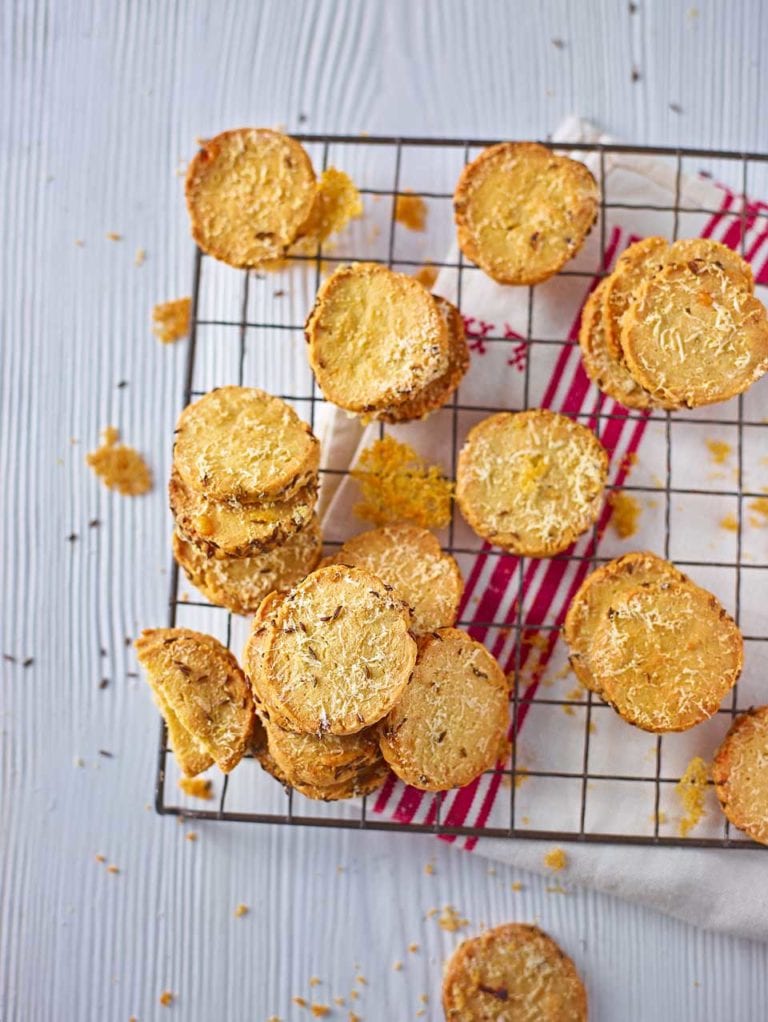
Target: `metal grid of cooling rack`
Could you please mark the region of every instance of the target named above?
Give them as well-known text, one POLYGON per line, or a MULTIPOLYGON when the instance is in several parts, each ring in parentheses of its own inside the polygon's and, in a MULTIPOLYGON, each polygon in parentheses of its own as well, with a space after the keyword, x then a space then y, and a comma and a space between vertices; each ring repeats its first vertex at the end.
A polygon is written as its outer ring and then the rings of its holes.
MULTIPOLYGON (((500 773, 509 789, 506 825, 454 826, 442 819, 444 793, 431 794, 432 810, 419 822, 403 823, 371 811, 375 795, 348 803, 315 804, 305 810, 306 802, 264 775, 271 796, 263 797, 264 785, 254 785, 249 803, 232 805, 228 797, 230 778, 225 775, 216 809, 204 810, 172 798, 166 729, 161 724, 155 802, 157 812, 197 819, 422 833, 471 838, 490 837, 687 847, 758 848, 723 821, 718 833, 707 837, 669 835, 660 832, 662 793, 680 780, 662 765, 663 736, 653 736, 653 771, 609 772, 594 769, 589 756, 595 711, 603 706, 590 691, 583 706, 583 749, 578 770, 523 767, 517 760, 517 743, 512 742, 511 763, 500 773), (587 822, 587 792, 593 782, 646 785, 651 789, 653 810, 646 833, 616 833, 591 829, 587 822), (569 824, 534 826, 518 811, 516 790, 523 779, 537 778, 576 785, 580 806, 569 824)), ((752 165, 768 168, 768 154, 682 148, 642 147, 613 144, 543 142, 553 148, 594 155, 599 169, 602 199, 598 226, 600 257, 598 270, 565 269, 559 276, 594 279, 606 274, 606 212, 612 209, 664 211, 672 217, 671 235, 677 239, 683 213, 716 214, 721 210, 686 207, 680 200, 684 160, 719 161, 735 170, 739 183, 738 207, 729 212, 738 221, 741 252, 745 254, 748 176, 752 165), (674 202, 670 205, 643 205, 605 199, 606 157, 620 155, 666 158, 674 169, 674 202)), ((611 419, 662 423, 665 451, 664 478, 652 486, 625 484, 614 488, 641 494, 654 494, 664 501, 663 529, 655 548, 669 558, 672 527, 672 498, 681 495, 734 498, 737 510, 736 551, 734 560, 675 560, 682 569, 727 568, 735 574, 734 617, 741 624, 744 594, 742 550, 746 500, 764 498, 763 492, 751 492, 744 488, 744 397, 739 398, 736 418, 697 417, 696 422, 736 430, 736 485, 719 489, 674 486, 672 478, 673 435, 671 414, 604 410, 605 397, 599 394, 591 411, 576 414, 591 425, 611 419)), ((386 187, 366 187, 366 181, 357 180, 362 196, 389 203, 386 251, 336 254, 322 251, 299 259, 309 264, 316 291, 325 266, 344 262, 377 261, 409 270, 421 266, 425 260, 395 257, 395 208, 398 197, 409 192, 401 174, 404 152, 413 147, 459 153, 464 164, 476 150, 499 141, 490 139, 444 139, 361 136, 296 135, 302 143, 320 150, 317 165, 327 168, 331 149, 345 153, 363 145, 394 154, 392 182, 386 187)), ((191 327, 184 387, 184 405, 204 393, 194 387, 199 328, 212 327, 238 332, 236 368, 229 382, 242 384, 250 330, 303 331, 303 324, 255 319, 248 314, 252 274, 227 270, 239 279, 239 294, 231 315, 213 319, 199 316, 201 284, 210 259, 197 250, 194 258, 191 327)), ((529 629, 521 600, 528 558, 519 558, 515 567, 517 590, 511 613, 500 620, 482 621, 469 616, 458 625, 514 630, 510 735, 516 735, 521 714, 532 706, 565 709, 571 701, 526 693, 521 672, 521 651, 529 629)), ((531 357, 525 359, 522 403, 509 409, 460 402, 460 388, 446 407, 451 416, 451 471, 455 474, 461 412, 490 413, 529 407, 531 357)), ((534 331, 535 287, 527 289, 527 327, 523 340, 527 352, 535 345, 568 345, 573 340, 537 337, 534 331)), ((209 608, 207 603, 180 597, 180 574, 174 562, 171 572, 169 626, 176 626, 179 606, 209 608)), ((318 408, 325 402, 312 380, 310 394, 280 394, 298 406, 314 427, 318 408)), ((597 554, 598 529, 595 525, 587 554, 561 554, 555 560, 589 562, 590 568, 612 559, 597 554)), ((456 262, 428 259, 431 266, 456 272, 457 304, 461 307, 463 276, 467 268, 460 253, 456 262)), ((454 538, 457 512, 454 508, 444 547, 455 555, 478 555, 479 549, 460 545, 454 538)), ((738 702, 738 685, 729 702, 717 711, 727 719, 746 707, 738 702)), ((422 198, 451 201, 452 192, 416 189, 422 198)), ((486 335, 482 341, 491 344, 520 344, 520 338, 486 335)), ((226 644, 233 643, 233 617, 226 610, 214 609, 226 618, 226 644)), ((745 636, 746 645, 768 643, 768 631, 745 636)), ((559 633, 559 624, 533 624, 536 633, 559 633)), ((483 548, 483 556, 501 558, 512 556, 500 550, 483 548)), ((748 562, 749 569, 768 569, 768 558, 748 562)), ((768 208, 750 209, 749 216, 768 218, 768 208)), ((345 475, 344 469, 325 468, 321 472, 345 475)), ((768 420, 747 425, 768 425, 768 420)))

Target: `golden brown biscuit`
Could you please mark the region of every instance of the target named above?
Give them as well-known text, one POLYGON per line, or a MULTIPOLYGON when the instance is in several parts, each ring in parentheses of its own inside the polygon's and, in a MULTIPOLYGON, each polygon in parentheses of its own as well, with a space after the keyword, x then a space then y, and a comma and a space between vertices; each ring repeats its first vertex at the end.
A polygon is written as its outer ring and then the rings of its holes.
POLYGON ((625 592, 636 589, 647 582, 687 581, 686 577, 669 562, 649 552, 633 552, 617 558, 593 571, 584 581, 570 603, 564 624, 564 637, 569 649, 569 661, 577 677, 586 688, 599 693, 599 680, 595 677, 591 668, 591 655, 595 631, 599 623, 605 619, 608 610, 617 596, 625 592))
POLYGON ((247 503, 290 500, 297 492, 315 481, 319 464, 319 444, 309 425, 301 420, 290 406, 280 399, 255 388, 225 386, 214 390, 187 406, 180 415, 175 433, 174 466, 188 489, 214 500, 247 503))
POLYGON ((209 557, 220 559, 256 557, 292 540, 299 532, 308 528, 313 518, 317 497, 316 484, 309 483, 286 501, 267 501, 250 504, 240 504, 235 501, 215 501, 196 493, 184 484, 177 471, 173 468, 169 483, 169 503, 178 530, 183 537, 209 557))
POLYGON ((448 366, 449 336, 446 323, 430 293, 413 278, 372 262, 340 266, 322 285, 306 324, 309 359, 318 384, 328 400, 349 411, 360 413, 382 410, 405 402, 444 372, 448 366))
POLYGON ((297 141, 278 132, 267 129, 235 129, 220 134, 204 143, 189 165, 185 190, 193 237, 203 251, 235 267, 253 268, 282 256, 310 215, 317 193, 315 176, 309 156, 297 141))
POLYGON ((415 634, 428 633, 455 623, 463 590, 463 582, 459 568, 454 558, 441 550, 439 543, 432 533, 417 526, 398 524, 368 531, 348 539, 326 563, 345 564, 365 568, 394 588, 395 592, 410 606, 413 619, 412 629, 415 634))
POLYGON ((508 703, 509 693, 507 680, 499 664, 484 646, 459 629, 444 628, 419 639, 419 653, 411 681, 384 722, 380 749, 393 771, 406 783, 423 790, 438 791, 466 785, 495 764, 509 723, 508 703))
POLYGON ((477 533, 494 544, 516 553, 534 557, 550 556, 565 549, 596 520, 601 508, 608 463, 607 453, 592 431, 565 416, 542 408, 518 413, 502 412, 480 421, 470 432, 458 459, 456 499, 463 516, 477 533))
POLYGON ((712 775, 717 796, 728 820, 755 841, 768 845, 768 705, 752 709, 735 719, 714 757, 712 775))
POLYGON ((441 314, 445 320, 449 336, 448 365, 446 371, 405 402, 392 408, 376 413, 374 417, 382 422, 394 423, 423 419, 446 403, 459 385, 469 366, 470 360, 463 319, 458 309, 447 300, 439 296, 433 296, 441 314))
POLYGON ((500 143, 486 149, 462 170, 454 197, 454 210, 459 245, 465 256, 501 284, 536 284, 556 274, 580 249, 596 218, 599 206, 599 188, 593 176, 584 164, 557 154, 536 143, 500 143))
POLYGON ((628 368, 632 375, 655 399, 693 407, 726 400, 744 391, 768 369, 768 315, 762 304, 746 289, 737 285, 730 274, 715 263, 691 260, 688 264, 670 264, 643 284, 623 320, 621 342, 628 368))
POLYGON ((351 735, 377 722, 392 708, 408 682, 416 659, 416 645, 410 633, 411 616, 406 604, 394 595, 382 581, 364 569, 335 565, 317 570, 291 590, 277 608, 272 629, 268 629, 260 682, 270 694, 263 701, 290 722, 287 729, 314 734, 351 735))
POLYGON ((535 926, 511 923, 499 926, 460 944, 446 964, 443 983, 443 1006, 447 1022, 587 1022, 587 994, 583 983, 572 961, 550 937, 535 926))
POLYGON ((276 589, 288 589, 316 568, 322 549, 322 538, 317 517, 313 516, 305 527, 288 538, 283 544, 263 553, 251 557, 222 559, 209 557, 194 544, 187 541, 176 531, 173 536, 173 554, 189 581, 213 604, 224 607, 238 614, 247 615, 255 613, 264 597, 276 589))
POLYGON ((249 748, 254 726, 254 707, 248 683, 236 660, 226 648, 213 638, 188 629, 145 629, 134 645, 152 687, 172 710, 179 723, 212 758, 223 772, 231 772, 249 748))
POLYGON ((615 357, 608 348, 606 337, 606 317, 604 311, 605 294, 610 284, 610 277, 601 282, 588 298, 582 310, 579 333, 579 340, 585 372, 592 382, 607 395, 628 408, 646 409, 654 406, 653 397, 635 381, 622 361, 615 357))
POLYGON ((620 341, 623 318, 642 284, 664 267, 670 244, 663 237, 651 236, 629 245, 620 256, 613 271, 607 279, 607 285, 603 294, 603 320, 605 343, 609 354, 616 361, 623 362, 623 354, 620 341))
POLYGON ((643 584, 636 588, 616 594, 594 631, 590 653, 590 668, 602 697, 629 723, 649 732, 683 731, 712 716, 739 677, 743 663, 743 640, 738 627, 712 594, 690 583, 661 580, 643 584))

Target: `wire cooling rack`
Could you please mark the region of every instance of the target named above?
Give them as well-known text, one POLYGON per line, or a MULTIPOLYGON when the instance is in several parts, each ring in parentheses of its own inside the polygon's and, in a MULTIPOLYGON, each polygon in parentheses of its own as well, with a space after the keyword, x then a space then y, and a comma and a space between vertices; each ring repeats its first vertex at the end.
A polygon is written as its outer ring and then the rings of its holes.
MULTIPOLYGON (((178 793, 178 772, 161 726, 155 803, 158 813, 212 820, 438 834, 446 839, 491 837, 688 847, 755 848, 712 807, 708 832, 684 836, 664 825, 665 807, 670 805, 684 765, 676 751, 667 756, 668 737, 643 735, 647 745, 627 769, 610 768, 619 756, 596 749, 595 720, 612 719, 613 712, 590 693, 578 703, 528 690, 521 670, 522 650, 529 634, 521 597, 529 558, 516 559, 517 597, 499 620, 479 621, 468 612, 459 625, 511 630, 514 636, 511 709, 511 735, 527 710, 538 710, 536 726, 546 731, 548 714, 575 713, 583 735, 577 762, 564 767, 543 753, 534 767, 522 763, 514 742, 509 766, 493 773, 501 780, 496 802, 505 804, 504 820, 497 813, 483 826, 456 825, 443 818, 444 793, 425 795, 429 807, 409 822, 373 811, 376 795, 344 803, 312 803, 268 777, 250 758, 222 781, 216 808, 202 809, 178 793), (631 829, 591 825, 589 807, 590 792, 606 784, 619 803, 629 786, 641 786, 648 796, 648 816, 631 829), (543 823, 526 816, 523 783, 551 785, 571 793, 569 809, 543 823)), ((319 168, 335 165, 351 174, 364 197, 365 217, 338 248, 299 258, 290 278, 292 291, 304 289, 304 309, 283 316, 286 276, 235 271, 196 251, 194 259, 191 324, 184 389, 184 405, 214 386, 233 383, 266 386, 265 374, 284 363, 282 395, 314 428, 326 405, 306 365, 302 324, 324 272, 340 262, 377 261, 409 273, 426 263, 454 275, 459 307, 466 273, 479 272, 461 258, 445 261, 453 236, 451 201, 457 173, 480 149, 498 140, 298 135, 319 168), (426 201, 438 235, 430 252, 405 244, 395 220, 397 198, 413 190, 426 201)), ((724 210, 684 206, 680 196, 684 173, 731 181, 735 191, 726 213, 737 228, 741 254, 747 254, 747 226, 764 217, 768 236, 768 206, 748 202, 747 195, 768 192, 768 154, 603 144, 544 142, 551 147, 593 156, 599 169, 602 199, 598 224, 599 266, 583 270, 570 263, 558 277, 593 279, 606 273, 606 225, 611 210, 664 213, 669 219, 669 237, 687 236, 685 220, 689 214, 722 214, 724 210), (640 160, 666 161, 675 186, 673 203, 643 206, 606 193, 606 161, 625 155, 640 160)), ((719 487, 678 486, 673 474, 674 425, 679 415, 623 411, 596 393, 593 409, 575 416, 592 424, 608 419, 656 423, 664 436, 662 464, 647 485, 622 484, 623 491, 657 498, 663 507, 653 549, 670 557, 674 529, 681 529, 672 503, 680 496, 731 502, 735 545, 733 558, 673 559, 684 570, 718 572, 732 580, 733 598, 725 601, 744 631, 744 607, 768 596, 768 549, 744 555, 745 501, 764 498, 762 489, 745 487, 747 457, 754 459, 754 433, 764 452, 768 421, 745 411, 745 398, 698 412, 694 422, 733 437, 736 462, 732 480, 719 487), (751 446, 745 454, 747 430, 751 446)), ((181 592, 185 581, 174 563, 171 574, 169 626, 181 624, 215 634, 238 654, 247 633, 247 622, 204 602, 198 593, 181 592)), ((536 336, 536 288, 527 288, 527 328, 523 337, 483 335, 485 345, 525 346, 522 396, 509 410, 530 406, 533 352, 575 343, 572 339, 536 336)), ((463 439, 461 413, 490 414, 501 408, 461 402, 461 387, 445 409, 450 418, 452 471, 463 439)), ((715 735, 708 744, 709 756, 735 714, 756 701, 750 692, 740 701, 739 687, 714 717, 715 735)), ((459 559, 477 556, 479 550, 460 542, 455 508, 442 545, 459 559)), ((745 657, 768 641, 768 619, 750 614, 745 657)), ((555 560, 590 561, 590 568, 615 556, 597 556, 597 525, 588 555, 560 554, 555 560)), ((635 730, 618 721, 623 730, 614 741, 614 752, 632 741, 635 730)), ((551 638, 559 624, 535 624, 534 631, 551 638)), ((323 468, 326 477, 346 475, 347 465, 323 468)), ((485 548, 484 557, 511 557, 502 550, 485 548)), ((344 537, 326 537, 328 547, 338 546, 344 537)), ((349 534, 366 526, 355 522, 349 534)), ((683 527, 696 529, 695 519, 683 527)))

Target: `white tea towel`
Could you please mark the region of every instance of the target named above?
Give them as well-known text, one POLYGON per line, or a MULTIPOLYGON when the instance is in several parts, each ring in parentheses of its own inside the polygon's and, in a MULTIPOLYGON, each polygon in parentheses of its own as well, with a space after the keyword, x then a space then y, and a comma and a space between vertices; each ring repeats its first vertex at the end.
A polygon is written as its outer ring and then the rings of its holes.
MULTIPOLYGON (((766 516, 745 501, 740 573, 737 569, 737 444, 743 439, 743 489, 756 494, 768 487, 764 433, 765 381, 756 385, 743 399, 745 427, 738 430, 738 401, 674 415, 671 430, 671 493, 667 509, 666 425, 605 399, 595 420, 600 396, 584 375, 576 343, 580 309, 601 268, 601 239, 607 268, 633 239, 650 235, 710 236, 737 248, 741 237, 741 197, 692 170, 678 179, 673 161, 615 152, 604 156, 606 223, 597 225, 580 253, 566 268, 586 275, 561 275, 535 288, 531 307, 528 288, 500 287, 474 267, 466 267, 459 296, 455 270, 442 269, 433 290, 461 304, 472 349, 472 365, 459 390, 456 425, 459 446, 472 425, 497 408, 547 407, 576 416, 594 427, 611 454, 609 483, 628 492, 639 513, 635 534, 621 539, 607 503, 596 552, 590 535, 577 542, 574 553, 605 557, 645 547, 676 560, 693 579, 714 592, 732 614, 740 604, 740 623, 746 636, 768 636, 766 573, 748 566, 768 560, 766 516), (673 213, 677 193, 684 212, 673 213), (665 545, 666 517, 670 525, 668 550, 665 545)), ((445 797, 440 819, 451 826, 508 828, 513 800, 516 826, 527 831, 650 836, 656 824, 657 738, 629 726, 595 699, 588 728, 585 696, 566 669, 566 652, 557 632, 572 594, 589 569, 589 563, 571 560, 519 560, 485 546, 456 513, 453 540, 467 585, 461 619, 470 632, 488 646, 508 671, 514 670, 518 583, 522 572, 523 643, 519 665, 521 697, 515 763, 531 772, 513 790, 506 777, 492 774, 445 797), (582 780, 587 735, 589 780, 582 780)), ((557 844, 565 848, 569 866, 557 877, 564 883, 581 883, 646 903, 697 924, 768 940, 768 852, 595 844, 579 842, 457 838, 455 844, 516 865, 542 872, 544 854, 557 844)), ((660 836, 677 836, 684 811, 674 785, 694 755, 709 759, 730 722, 729 714, 720 714, 686 734, 665 736, 661 742, 658 829, 660 836)), ((448 406, 425 421, 386 429, 414 446, 427 459, 453 472, 453 412, 448 406)), ((347 466, 380 434, 377 423, 363 429, 336 411, 325 425, 325 465, 347 466)), ((367 527, 352 511, 360 495, 355 481, 340 477, 323 517, 326 539, 336 542, 367 527)), ((403 822, 432 822, 435 799, 391 781, 374 801, 376 811, 403 822)), ((747 206, 745 243, 763 299, 768 277, 768 226, 762 202, 747 206)), ((738 689, 739 707, 768 701, 765 643, 747 642, 745 672, 738 689)), ((710 789, 706 792, 704 818, 692 829, 690 837, 722 838, 724 821, 710 789)), ((556 134, 556 141, 605 141, 593 127, 573 117, 556 134)), ((590 154, 585 160, 599 176, 599 159, 590 154)), ((454 247, 445 262, 456 263, 459 254, 454 247)))

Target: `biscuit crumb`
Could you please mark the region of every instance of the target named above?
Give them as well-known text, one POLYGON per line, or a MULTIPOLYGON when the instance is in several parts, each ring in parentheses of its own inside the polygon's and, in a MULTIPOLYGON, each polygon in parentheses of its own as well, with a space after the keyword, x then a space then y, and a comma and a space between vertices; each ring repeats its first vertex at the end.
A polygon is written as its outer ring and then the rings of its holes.
POLYGON ((427 862, 424 867, 424 873, 427 875, 435 875, 435 868, 433 862, 427 862))
POLYGON ((268 1022, 282 1022, 282 1020, 277 1016, 272 1015, 267 1021, 268 1022))
POLYGON ((334 1002, 337 1006, 344 1006, 345 1004, 345 998, 342 996, 338 996, 333 998, 334 1002))
POLYGON ((422 993, 419 998, 420 1002, 423 1004, 428 1004, 429 1002, 429 998, 428 994, 424 993, 422 993))
POLYGON ((568 890, 559 883, 551 885, 547 885, 545 889, 547 893, 568 894, 568 890))
POLYGON ((357 516, 376 525, 383 525, 401 521, 410 521, 424 528, 443 527, 449 523, 454 484, 445 477, 437 466, 428 464, 413 448, 388 435, 365 448, 350 474, 359 484, 364 499, 352 509, 357 516))
POLYGON ((134 264, 137 268, 143 266, 146 258, 146 250, 143 248, 137 248, 135 253, 134 260, 134 264))
POLYGON ((115 874, 115 875, 120 873, 120 869, 115 865, 111 864, 107 866, 107 871, 111 874, 115 874))
POLYGON ((438 919, 438 923, 441 929, 447 932, 456 932, 464 928, 468 925, 468 920, 460 917, 455 908, 451 905, 447 905, 443 909, 438 919))
POLYGON ((355 1012, 350 1011, 348 1017, 348 1022, 362 1022, 361 1017, 354 1013, 355 1012))
POLYGON ((188 335, 189 330, 191 309, 191 297, 185 297, 178 299, 156 304, 152 309, 153 333, 164 343, 173 343, 188 335))
POLYGON ((122 240, 122 234, 112 231, 109 232, 107 232, 106 237, 109 240, 117 242, 122 240))
POLYGON ((757 513, 749 517, 749 524, 754 527, 759 528, 764 527, 768 522, 768 497, 762 497, 751 500, 748 506, 750 510, 757 513))
POLYGON ((398 960, 393 963, 393 971, 402 971, 403 967, 403 962, 400 960, 398 960))
POLYGON ((612 527, 619 538, 624 539, 631 537, 637 532, 638 522, 641 511, 641 505, 635 497, 623 491, 614 491, 608 499, 612 509, 610 521, 612 527))
POLYGON ((213 797, 213 792, 212 781, 206 778, 192 777, 181 777, 178 782, 178 786, 183 792, 191 797, 210 801, 213 797))
POLYGON ((108 426, 102 432, 102 445, 94 451, 86 454, 86 462, 109 489, 115 490, 124 495, 141 495, 152 489, 152 478, 151 471, 142 457, 135 449, 119 443, 119 432, 114 426, 108 426))
POLYGON ((355 990, 354 989, 350 991, 349 995, 349 999, 352 1000, 357 1000, 359 997, 359 993, 355 990))
POLYGON ((98 863, 102 863, 106 862, 106 857, 102 854, 95 854, 95 859, 98 863))
POLYGON ((731 445, 724 441, 712 439, 708 439, 705 441, 713 462, 716 464, 721 465, 726 462, 732 451, 731 445))
POLYGON ((313 1017, 319 1018, 328 1017, 331 1013, 331 1008, 327 1005, 313 1003, 311 1006, 311 1013, 313 1017))
POLYGON ((75 246, 80 247, 85 247, 85 243, 83 239, 75 239, 75 246))
POLYGON ((422 232, 426 229, 427 211, 427 205, 422 197, 410 191, 403 192, 396 197, 394 219, 410 230, 418 232, 422 232))
POLYGON ((679 833, 681 837, 686 837, 691 830, 697 825, 705 813, 704 800, 709 774, 709 765, 700 757, 696 756, 691 759, 675 789, 680 799, 684 812, 679 825, 679 833))
POLYGON ((248 906, 242 903, 241 903, 236 906, 234 913, 235 917, 242 917, 248 914, 249 910, 248 906))
POLYGON ((420 282, 427 290, 431 290, 434 285, 438 275, 438 269, 430 264, 424 264, 413 273, 414 278, 420 282))
POLYGON ((561 848, 554 848, 544 855, 544 865, 554 872, 562 871, 568 864, 568 860, 566 852, 561 848))
POLYGON ((737 517, 733 514, 727 514, 720 520, 719 524, 721 528, 728 531, 737 532, 739 526, 737 517))
POLYGON ((165 1007, 170 1007, 174 1000, 174 994, 170 991, 166 990, 161 993, 159 1000, 160 1004, 165 1007))
POLYGON ((367 979, 362 975, 358 974, 355 978, 356 982, 359 984, 363 985, 367 985, 367 979))
POLYGON ((411 953, 417 953, 420 947, 418 943, 412 943, 408 945, 407 950, 411 953))
POLYGON ((519 881, 515 881, 511 883, 511 888, 513 892, 519 892, 524 890, 524 885, 519 881))
POLYGON ((196 842, 198 838, 197 832, 191 831, 185 835, 185 839, 191 842, 196 842))
POLYGON ((306 999, 300 996, 292 996, 292 1002, 296 1005, 300 1007, 305 1008, 309 1005, 306 999))
POLYGON ((316 976, 312 976, 309 980, 309 987, 315 987, 322 984, 322 982, 320 978, 316 976))

